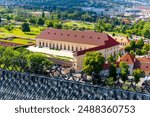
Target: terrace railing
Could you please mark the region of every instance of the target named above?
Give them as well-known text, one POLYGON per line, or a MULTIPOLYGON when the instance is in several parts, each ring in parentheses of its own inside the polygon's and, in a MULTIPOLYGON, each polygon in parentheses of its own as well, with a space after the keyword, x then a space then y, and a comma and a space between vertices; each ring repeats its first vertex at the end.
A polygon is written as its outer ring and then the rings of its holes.
POLYGON ((99 83, 94 85, 92 80, 88 80, 91 79, 95 79, 94 77, 95 75, 89 77, 84 73, 83 72, 79 73, 75 73, 71 70, 69 74, 63 74, 63 69, 59 66, 54 66, 49 70, 47 75, 38 75, 34 74, 11 71, 0 69, 0 99, 16 99, 29 100, 27 99, 36 100, 41 99, 45 100, 49 99, 68 100, 80 100, 78 99, 85 100, 134 100, 149 100, 150 98, 150 87, 146 81, 144 86, 139 86, 135 85, 135 83, 133 79, 129 79, 128 83, 123 83, 118 76, 117 79, 112 86, 107 85, 106 80, 107 79, 102 79, 99 83))

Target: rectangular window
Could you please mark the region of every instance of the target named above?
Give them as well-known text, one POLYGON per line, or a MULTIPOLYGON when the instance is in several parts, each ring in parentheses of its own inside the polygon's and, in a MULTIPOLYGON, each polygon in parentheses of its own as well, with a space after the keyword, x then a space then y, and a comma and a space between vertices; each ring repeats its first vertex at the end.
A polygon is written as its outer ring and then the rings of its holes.
POLYGON ((39 42, 39 46, 41 47, 41 42, 39 42))

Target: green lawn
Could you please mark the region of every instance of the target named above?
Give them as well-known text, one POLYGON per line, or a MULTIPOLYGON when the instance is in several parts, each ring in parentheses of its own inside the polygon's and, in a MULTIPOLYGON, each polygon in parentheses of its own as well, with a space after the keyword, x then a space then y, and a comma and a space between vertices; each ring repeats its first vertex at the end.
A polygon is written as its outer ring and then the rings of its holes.
POLYGON ((15 36, 20 36, 26 38, 35 38, 39 33, 40 35, 41 30, 45 27, 36 27, 32 26, 30 27, 31 31, 26 33, 22 32, 22 30, 18 27, 16 27, 11 31, 6 30, 4 27, 0 27, 0 34, 1 32, 0 38, 2 34, 6 36, 6 37, 15 36))
POLYGON ((111 34, 115 33, 116 37, 117 35, 120 36, 127 37, 127 34, 115 32, 106 32, 107 33, 113 35, 111 34))
POLYGON ((0 41, 9 42, 11 42, 25 45, 30 44, 35 44, 35 41, 34 40, 30 40, 26 39, 14 38, 16 39, 8 40, 4 40, 0 39, 0 41))
POLYGON ((6 38, 9 37, 4 34, 1 34, 0 32, 0 38, 6 38))
POLYGON ((79 28, 83 28, 84 27, 86 29, 93 30, 94 28, 94 24, 93 23, 89 23, 78 21, 68 21, 64 23, 64 27, 65 26, 72 28, 76 27, 79 28))

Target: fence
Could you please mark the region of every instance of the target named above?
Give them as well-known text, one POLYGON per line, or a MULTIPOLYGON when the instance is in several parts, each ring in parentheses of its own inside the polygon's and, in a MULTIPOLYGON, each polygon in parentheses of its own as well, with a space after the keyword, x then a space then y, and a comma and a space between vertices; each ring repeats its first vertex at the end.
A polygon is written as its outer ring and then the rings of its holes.
POLYGON ((68 75, 64 77, 63 75, 57 73, 57 77, 52 74, 51 73, 51 77, 49 77, 38 75, 24 73, 12 71, 8 71, 6 70, 0 69, 0 99, 14 100, 41 100, 39 99, 46 100, 149 100, 150 98, 150 94, 147 92, 142 92, 126 90, 119 88, 120 86, 115 84, 115 87, 108 87, 105 85, 99 85, 99 86, 91 84, 91 82, 83 82, 81 79, 77 81, 72 80, 74 79, 72 75, 68 74, 68 75), (118 89, 116 86, 118 86, 119 86, 118 89))

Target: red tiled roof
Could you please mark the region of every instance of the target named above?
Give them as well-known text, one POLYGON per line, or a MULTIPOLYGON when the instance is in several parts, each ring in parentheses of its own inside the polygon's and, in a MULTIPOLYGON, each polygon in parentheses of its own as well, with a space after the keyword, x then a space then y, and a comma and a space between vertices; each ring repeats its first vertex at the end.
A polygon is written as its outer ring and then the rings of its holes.
POLYGON ((49 40, 62 41, 76 43, 83 44, 87 44, 91 45, 108 47, 120 44, 117 42, 111 37, 107 34, 105 33, 101 33, 90 31, 75 31, 71 30, 57 29, 47 28, 49 29, 44 30, 41 34, 37 36, 37 39, 44 39, 49 40), (106 45, 106 43, 107 41, 108 42, 107 44, 109 45, 106 45), (111 43, 112 42, 114 43, 111 43))
POLYGON ((133 55, 129 53, 128 53, 124 55, 120 58, 120 62, 124 62, 128 64, 134 64, 135 60, 136 60, 134 55, 133 55))
POLYGON ((9 42, 0 41, 0 46, 8 47, 7 46, 13 47, 23 45, 21 44, 20 44, 9 42))
POLYGON ((107 40, 104 41, 104 45, 102 45, 92 48, 84 50, 83 50, 76 52, 77 56, 79 56, 85 54, 87 52, 92 51, 96 51, 108 48, 118 45, 120 44, 111 37, 112 36, 107 35, 108 39, 107 37, 107 40))
POLYGON ((138 68, 144 71, 150 71, 150 59, 148 58, 137 58, 136 63, 135 61, 134 69, 138 69, 138 68))
POLYGON ((138 69, 138 68, 142 70, 143 71, 150 71, 150 58, 144 58, 146 57, 140 58, 136 58, 132 55, 128 53, 126 54, 125 55, 121 57, 119 62, 121 62, 121 61, 126 63, 129 64, 133 64, 134 65, 134 69, 138 69))

